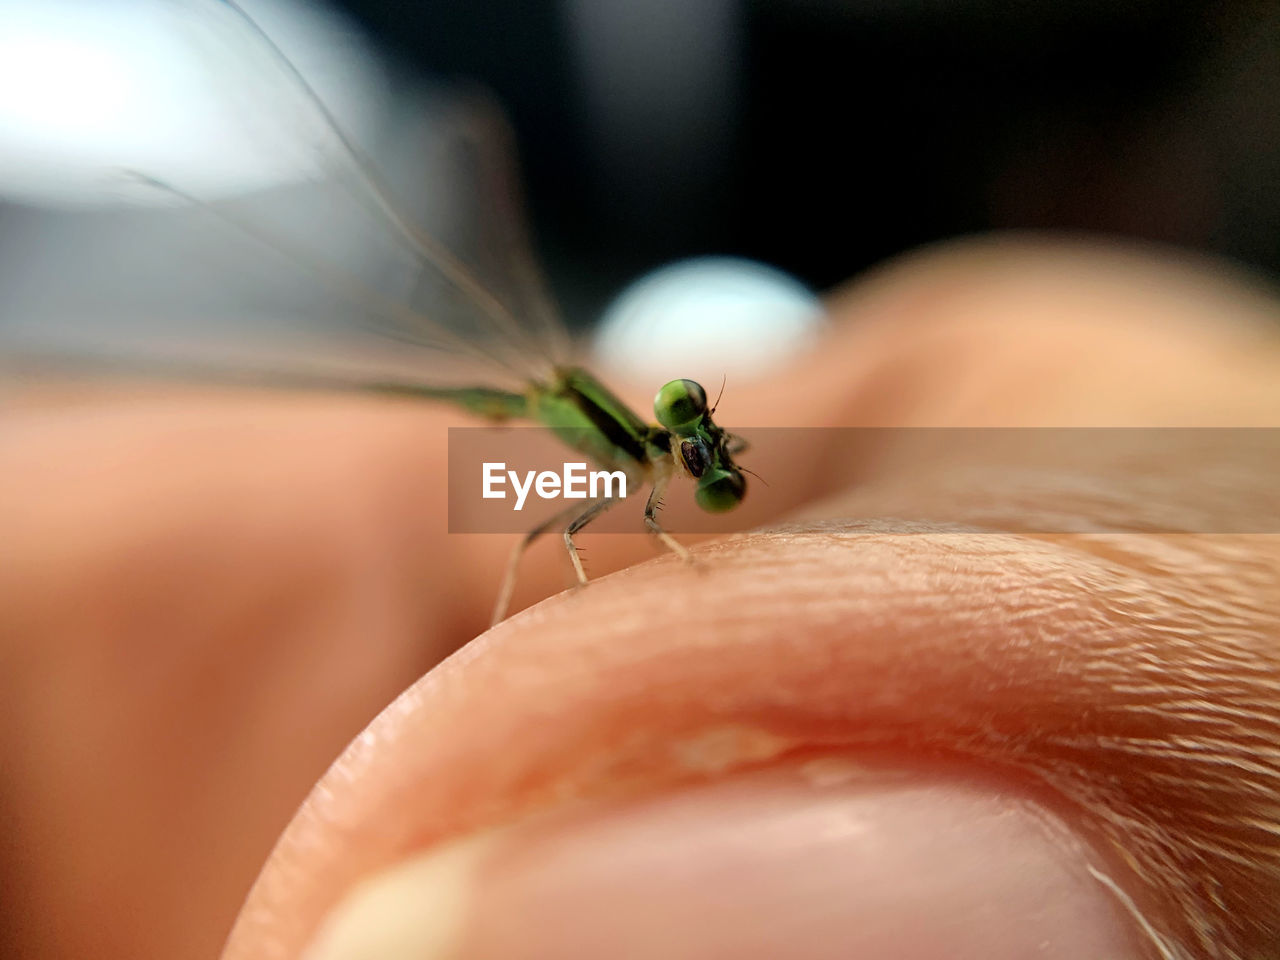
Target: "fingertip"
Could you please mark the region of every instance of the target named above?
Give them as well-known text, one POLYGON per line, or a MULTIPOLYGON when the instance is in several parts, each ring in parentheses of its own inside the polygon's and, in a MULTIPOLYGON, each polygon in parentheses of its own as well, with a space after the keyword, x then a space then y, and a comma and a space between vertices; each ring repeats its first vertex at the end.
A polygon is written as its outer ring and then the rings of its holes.
POLYGON ((1279 307, 1273 286, 1233 264, 1160 247, 1039 235, 1001 234, 948 242, 892 260, 833 293, 827 301, 834 322, 823 345, 774 384, 763 387, 755 413, 762 424, 863 426, 1235 425, 1274 422, 1280 391, 1274 372, 1280 362, 1279 307))

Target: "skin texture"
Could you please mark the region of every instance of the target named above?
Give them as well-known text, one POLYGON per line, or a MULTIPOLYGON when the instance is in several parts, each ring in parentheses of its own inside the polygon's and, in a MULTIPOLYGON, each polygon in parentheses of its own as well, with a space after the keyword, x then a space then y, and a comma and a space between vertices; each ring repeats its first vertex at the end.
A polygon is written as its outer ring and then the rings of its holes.
MULTIPOLYGON (((1037 799, 1107 862, 1124 893, 1184 957, 1262 957, 1280 944, 1280 768, 1274 746, 1280 715, 1280 536, 1168 532, 1242 529, 1275 499, 1273 472, 1248 478, 1245 496, 1210 508, 1182 484, 1184 461, 1130 464, 1134 482, 1045 498, 1019 471, 920 462, 897 450, 815 449, 743 460, 783 493, 743 507, 749 522, 785 525, 702 545, 694 571, 654 552, 644 537, 587 537, 593 575, 627 569, 503 624, 418 681, 418 677, 483 629, 509 541, 447 534, 443 506, 448 413, 399 402, 146 390, 119 398, 37 397, 13 407, 0 428, 0 749, 5 937, 30 959, 214 956, 279 833, 288 826, 237 923, 226 956, 295 958, 353 881, 438 842, 568 804, 658 794, 823 751, 872 755, 932 783, 935 761, 1037 799), (1037 515, 1142 514, 1154 495, 1173 506, 1150 534, 961 534, 953 525, 977 522, 1003 531, 1037 515), (914 536, 875 518, 899 516, 922 524, 914 536), (359 735, 292 820, 316 778, 359 735)), ((877 272, 833 299, 836 324, 822 350, 770 383, 726 394, 718 416, 728 426, 1280 426, 1280 313, 1267 294, 1210 266, 1129 251, 1010 239, 931 250, 877 272)), ((561 560, 547 544, 519 581, 517 609, 565 586, 561 560)))

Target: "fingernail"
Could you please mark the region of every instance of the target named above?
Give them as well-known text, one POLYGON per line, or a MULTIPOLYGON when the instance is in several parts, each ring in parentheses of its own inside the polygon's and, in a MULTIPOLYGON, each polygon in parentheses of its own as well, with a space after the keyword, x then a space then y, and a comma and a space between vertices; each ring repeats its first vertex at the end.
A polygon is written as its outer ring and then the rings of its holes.
POLYGON ((460 956, 460 936, 473 910, 484 853, 491 845, 484 835, 447 844, 433 852, 406 860, 363 881, 332 911, 304 956, 304 960, 399 960, 433 960, 460 956))
POLYGON ((705 958, 828 960, 851 957, 1007 960, 1100 957, 1118 960, 1143 956, 1136 924, 1112 889, 1097 880, 1098 860, 1061 822, 1024 796, 969 779, 870 768, 838 758, 826 758, 742 775, 656 797, 568 811, 445 846, 392 868, 363 882, 329 915, 306 960, 596 960, 604 956, 634 960, 701 960, 705 958))

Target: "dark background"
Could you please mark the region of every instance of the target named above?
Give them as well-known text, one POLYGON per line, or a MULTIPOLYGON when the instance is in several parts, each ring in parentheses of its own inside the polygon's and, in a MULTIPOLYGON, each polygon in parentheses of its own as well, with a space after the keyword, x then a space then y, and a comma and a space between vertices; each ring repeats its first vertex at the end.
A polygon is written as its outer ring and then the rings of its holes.
POLYGON ((516 124, 537 244, 575 321, 591 315, 617 288, 651 266, 701 252, 742 255, 778 265, 822 290, 895 253, 942 238, 999 227, 1100 231, 1217 252, 1277 274, 1280 259, 1280 1, 1243 2, 908 0, 475 0, 346 0, 344 5, 391 54, 437 76, 479 79, 497 93, 516 124))

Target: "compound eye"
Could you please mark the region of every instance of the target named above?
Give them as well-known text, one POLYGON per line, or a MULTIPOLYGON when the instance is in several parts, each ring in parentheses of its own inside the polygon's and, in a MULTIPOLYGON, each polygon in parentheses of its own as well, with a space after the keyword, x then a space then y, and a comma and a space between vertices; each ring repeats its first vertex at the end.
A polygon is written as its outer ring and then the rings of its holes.
POLYGON ((655 417, 662 426, 679 435, 686 435, 694 432, 700 424, 707 410, 707 396, 701 385, 685 378, 668 382, 657 393, 654 403, 655 417))
POLYGON ((708 475, 699 485, 695 495, 695 501, 704 511, 716 513, 729 511, 741 503, 746 494, 746 481, 742 473, 735 469, 723 469, 708 475))
POLYGON ((687 469, 692 477, 696 479, 702 477, 710 465, 711 459, 711 451, 709 445, 699 437, 682 441, 680 447, 681 456, 687 469))

